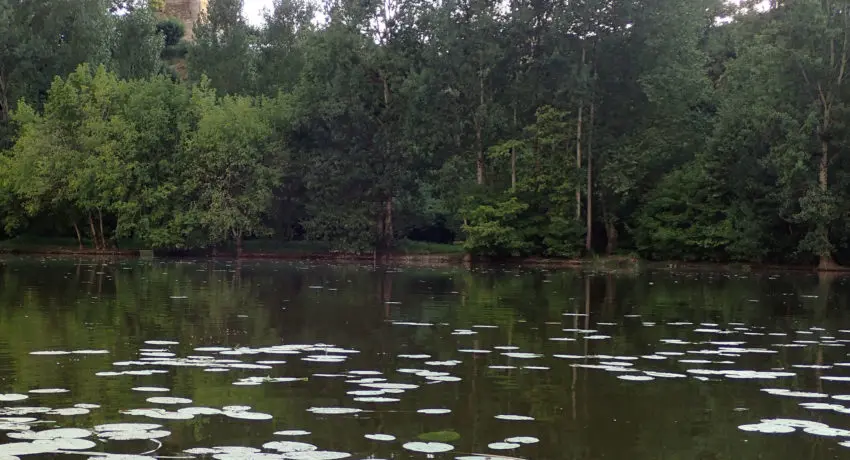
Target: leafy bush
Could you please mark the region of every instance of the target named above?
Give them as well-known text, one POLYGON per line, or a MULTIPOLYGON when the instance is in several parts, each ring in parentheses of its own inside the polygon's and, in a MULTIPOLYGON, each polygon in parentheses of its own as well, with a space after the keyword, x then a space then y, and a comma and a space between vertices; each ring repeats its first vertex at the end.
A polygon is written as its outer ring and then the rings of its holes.
POLYGON ((528 205, 519 201, 515 196, 508 199, 491 204, 481 204, 470 212, 468 222, 462 226, 467 236, 464 246, 468 252, 476 255, 499 256, 511 256, 525 254, 532 246, 526 239, 522 228, 523 212, 528 209, 528 205))
POLYGON ((694 165, 688 165, 667 175, 650 195, 648 200, 640 212, 635 236, 638 249, 643 256, 655 259, 698 260, 723 260, 729 258, 725 249, 734 242, 732 221, 728 217, 724 207, 712 193, 700 169, 694 165))

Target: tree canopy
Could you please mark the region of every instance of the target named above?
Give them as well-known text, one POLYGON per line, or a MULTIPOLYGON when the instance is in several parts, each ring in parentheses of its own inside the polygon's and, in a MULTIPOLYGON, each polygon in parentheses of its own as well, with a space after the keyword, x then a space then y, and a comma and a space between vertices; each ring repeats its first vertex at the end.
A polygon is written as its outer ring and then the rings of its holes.
POLYGON ((241 0, 212 0, 194 29, 194 42, 183 41, 181 24, 160 14, 160 3, 74 0, 74 8, 60 6, 64 0, 0 1, 0 215, 6 237, 21 234, 70 235, 101 249, 131 238, 149 247, 181 249, 241 246, 244 239, 315 240, 345 251, 391 250, 402 239, 461 243, 472 255, 577 257, 624 253, 655 259, 835 264, 850 261, 850 137, 846 136, 850 18, 849 0, 783 0, 763 9, 716 0, 490 0, 276 1, 261 25, 247 22, 241 0))

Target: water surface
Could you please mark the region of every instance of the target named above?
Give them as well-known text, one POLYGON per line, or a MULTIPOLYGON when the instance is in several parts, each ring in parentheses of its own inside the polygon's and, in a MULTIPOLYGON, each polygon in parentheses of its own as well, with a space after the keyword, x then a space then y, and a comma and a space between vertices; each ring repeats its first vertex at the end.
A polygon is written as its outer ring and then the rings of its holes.
POLYGON ((615 274, 521 269, 390 268, 281 262, 161 261, 5 258, 0 263, 0 419, 0 458, 42 444, 30 458, 53 456, 49 451, 178 457, 255 458, 311 458, 404 459, 408 458, 641 459, 844 458, 850 456, 850 398, 850 322, 848 278, 792 273, 624 272, 615 274), (82 428, 88 432, 40 432, 57 428, 82 428), (101 426, 116 423, 152 424, 156 426, 101 426), (64 436, 85 441, 56 442, 64 436))

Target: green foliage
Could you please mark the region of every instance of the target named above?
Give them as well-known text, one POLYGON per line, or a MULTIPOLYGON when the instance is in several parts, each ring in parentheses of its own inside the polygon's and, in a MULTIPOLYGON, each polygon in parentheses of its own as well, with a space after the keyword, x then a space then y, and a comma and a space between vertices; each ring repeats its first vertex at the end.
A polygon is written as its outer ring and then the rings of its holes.
POLYGON ((635 233, 636 247, 644 256, 657 259, 690 260, 709 260, 720 261, 727 257, 724 251, 732 242, 734 236, 732 224, 723 207, 717 200, 699 168, 692 163, 667 175, 658 185, 648 198, 637 220, 638 225, 635 233))
POLYGON ((0 151, 0 216, 6 235, 23 232, 71 235, 101 248, 128 237, 154 247, 189 248, 229 245, 275 233, 278 240, 348 251, 411 250, 431 242, 455 242, 475 255, 576 257, 623 251, 657 259, 830 263, 850 257, 850 185, 846 106, 850 24, 846 0, 778 2, 766 11, 745 10, 718 0, 611 0, 515 2, 506 8, 498 2, 324 2, 277 0, 260 27, 246 24, 242 0, 212 0, 194 28, 194 42, 181 41, 184 26, 174 19, 156 21, 154 2, 104 0, 0 1, 0 151))
POLYGON ((191 211, 205 231, 210 245, 234 239, 240 251, 243 236, 268 235, 271 231, 263 225, 262 218, 271 205, 274 188, 280 185, 282 165, 270 145, 271 128, 266 111, 261 102, 243 96, 228 96, 219 98, 203 84, 193 92, 190 110, 197 118, 197 129, 184 138, 184 147, 188 160, 188 170, 184 172, 187 185, 193 197, 191 211))
POLYGON ((117 39, 113 49, 113 65, 119 77, 128 79, 149 77, 160 72, 161 68, 160 57, 164 47, 164 36, 159 32, 154 12, 147 8, 140 8, 126 14, 117 19, 117 39))
POLYGON ((251 30, 242 14, 243 0, 209 0, 206 12, 195 25, 193 29, 195 41, 189 49, 187 60, 190 81, 197 83, 205 76, 210 80, 212 87, 216 89, 219 95, 234 94, 241 94, 252 91, 254 87, 256 62, 254 41, 251 30))
POLYGON ((526 242, 523 216, 529 205, 518 201, 514 196, 508 199, 490 204, 481 204, 470 211, 468 223, 463 225, 463 229, 467 236, 464 245, 465 249, 471 253, 492 256, 514 256, 526 254, 531 248, 530 242, 526 242))
POLYGON ((181 20, 172 17, 159 21, 156 26, 156 30, 164 36, 164 45, 167 47, 172 47, 178 44, 183 38, 185 34, 185 26, 181 20))

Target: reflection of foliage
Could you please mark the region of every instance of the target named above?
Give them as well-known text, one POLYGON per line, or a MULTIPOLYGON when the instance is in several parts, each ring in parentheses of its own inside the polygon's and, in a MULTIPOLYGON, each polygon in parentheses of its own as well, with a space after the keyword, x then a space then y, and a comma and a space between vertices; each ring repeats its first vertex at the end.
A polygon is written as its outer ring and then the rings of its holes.
MULTIPOLYGON (((276 414, 274 429, 204 417, 174 425, 166 448, 252 442, 278 429, 313 429, 316 444, 359 453, 373 448, 362 440, 362 428, 391 433, 400 438, 454 443, 461 452, 485 451, 487 443, 518 435, 539 436, 541 443, 524 452, 530 458, 594 459, 612 455, 645 457, 737 459, 770 447, 755 438, 743 446, 729 442, 740 438, 736 426, 757 417, 796 413, 796 400, 775 401, 759 393, 760 386, 780 383, 724 382, 717 384, 658 380, 648 384, 622 383, 604 371, 572 368, 567 361, 546 358, 527 360, 506 358, 496 351, 488 355, 458 355, 458 349, 514 345, 526 352, 640 355, 655 351, 661 338, 695 339, 691 328, 665 324, 674 321, 760 324, 776 329, 797 329, 809 323, 834 329, 849 319, 844 311, 829 308, 848 297, 842 280, 801 276, 773 277, 759 274, 651 273, 623 277, 529 270, 379 269, 355 266, 315 266, 305 263, 263 263, 61 260, 9 259, 0 266, 0 364, 5 380, 0 380, 0 392, 24 392, 33 387, 66 387, 76 402, 105 403, 106 407, 72 423, 85 424, 114 421, 118 410, 146 405, 129 387, 139 382, 170 387, 175 396, 189 397, 203 407, 243 404, 276 414), (359 350, 344 366, 328 370, 375 369, 395 380, 414 378, 395 371, 417 365, 395 357, 402 353, 427 352, 436 360, 461 359, 461 364, 444 370, 463 378, 457 383, 426 385, 405 394, 391 411, 378 411, 360 419, 316 418, 304 410, 311 405, 352 404, 341 380, 314 377, 288 384, 270 384, 248 390, 230 383, 247 375, 307 377, 330 368, 302 363, 298 357, 287 357, 286 365, 252 373, 207 373, 197 369, 176 369, 163 376, 101 378, 93 373, 112 368, 112 361, 135 358, 148 339, 174 339, 182 343, 174 349, 183 357, 201 345, 250 346, 286 343, 330 343, 359 350), (601 320, 619 323, 602 331, 613 338, 588 344, 549 341, 550 337, 573 335, 560 329, 592 326, 601 320), (110 349, 110 356, 40 357, 28 355, 33 349, 110 349), (520 426, 493 419, 494 414, 531 414, 538 422, 520 426), (414 411, 429 407, 449 407, 452 415, 425 418, 414 411), (498 326, 469 336, 453 336, 450 331, 479 325, 498 326), (390 325, 387 319, 433 323, 425 328, 390 325), (589 298, 590 318, 561 316, 563 312, 584 313, 589 298), (631 442, 611 445, 611 432, 631 442), (515 369, 489 369, 492 364, 513 365, 515 369), (543 365, 551 369, 521 369, 529 365, 543 365), (735 407, 750 407, 747 413, 734 412, 735 407), (629 312, 642 318, 622 318, 629 312), (800 299, 800 293, 819 297, 800 299)), ((736 359, 743 368, 787 368, 794 363, 833 359, 835 351, 813 349, 736 359)), ((686 365, 671 360, 660 366, 683 373, 686 365)))

